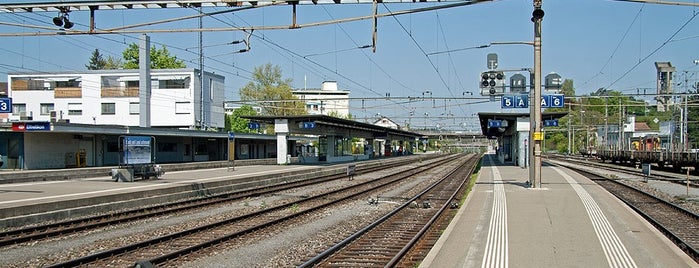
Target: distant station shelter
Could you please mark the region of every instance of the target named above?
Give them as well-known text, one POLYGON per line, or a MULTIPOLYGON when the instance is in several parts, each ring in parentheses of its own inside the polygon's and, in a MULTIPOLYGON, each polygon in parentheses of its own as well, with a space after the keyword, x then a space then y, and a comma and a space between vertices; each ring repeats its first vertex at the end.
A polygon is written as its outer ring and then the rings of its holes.
MULTIPOLYGON (((496 153, 500 162, 513 164, 525 168, 528 164, 529 136, 531 126, 529 113, 478 113, 482 134, 491 139, 497 139, 497 144, 496 153)), ((567 112, 543 112, 542 119, 543 131, 558 129, 558 119, 568 114, 567 112)))
POLYGON ((413 153, 422 134, 334 117, 325 115, 302 115, 298 116, 244 116, 254 124, 258 123, 273 124, 277 139, 277 152, 289 152, 289 155, 277 154, 277 164, 288 164, 290 155, 298 155, 300 163, 329 163, 354 161, 380 157, 406 155, 413 153), (298 137, 306 137, 306 140, 298 137))

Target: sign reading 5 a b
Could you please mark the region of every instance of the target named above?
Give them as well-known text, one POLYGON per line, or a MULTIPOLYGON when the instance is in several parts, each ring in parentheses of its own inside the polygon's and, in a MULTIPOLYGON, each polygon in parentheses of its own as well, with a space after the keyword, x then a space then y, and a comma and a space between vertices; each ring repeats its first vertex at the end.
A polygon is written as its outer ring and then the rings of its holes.
POLYGON ((12 113, 12 99, 10 98, 0 98, 0 113, 12 113))

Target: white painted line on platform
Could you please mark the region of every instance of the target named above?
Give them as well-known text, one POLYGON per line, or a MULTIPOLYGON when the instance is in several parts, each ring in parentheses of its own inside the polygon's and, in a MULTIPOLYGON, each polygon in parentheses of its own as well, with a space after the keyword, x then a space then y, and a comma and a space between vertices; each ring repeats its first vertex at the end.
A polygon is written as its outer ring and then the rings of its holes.
POLYGON ((20 183, 4 184, 0 184, 0 188, 20 187, 25 186, 45 185, 48 184, 62 183, 69 182, 69 180, 59 180, 55 181, 46 181, 36 182, 20 183))
MULTIPOLYGON (((77 193, 61 195, 40 197, 24 199, 12 200, 4 201, 0 201, 0 204, 8 204, 24 202, 45 200, 50 199, 70 197, 81 196, 104 193, 114 192, 126 190, 142 189, 151 188, 163 188, 171 186, 174 184, 185 184, 215 180, 227 178, 232 178, 244 176, 252 176, 260 174, 271 173, 268 171, 263 171, 259 172, 249 173, 244 174, 230 175, 210 178, 198 179, 182 181, 178 181, 173 183, 163 184, 153 184, 136 186, 123 188, 119 188, 95 191, 77 193)), ((301 169, 305 169, 307 167, 298 167, 296 168, 285 169, 282 171, 288 171, 301 169)))
POLYGON ((637 267, 634 261, 621 241, 604 214, 598 205, 585 189, 578 184, 572 177, 556 167, 552 168, 565 178, 575 191, 584 205, 602 247, 608 263, 610 267, 637 267))
POLYGON ((504 268, 508 267, 508 240, 507 217, 507 208, 506 197, 503 182, 500 174, 496 166, 492 165, 492 161, 490 161, 493 178, 494 187, 493 196, 493 205, 485 251, 481 267, 485 268, 498 267, 504 268))

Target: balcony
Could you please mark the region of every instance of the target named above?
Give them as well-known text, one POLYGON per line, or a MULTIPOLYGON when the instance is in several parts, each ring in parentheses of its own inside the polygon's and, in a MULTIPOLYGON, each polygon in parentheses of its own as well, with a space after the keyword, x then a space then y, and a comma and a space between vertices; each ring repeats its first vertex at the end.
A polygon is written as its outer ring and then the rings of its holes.
POLYGON ((139 88, 137 87, 102 87, 101 92, 101 97, 138 97, 139 95, 139 88))
POLYGON ((54 98, 82 98, 82 88, 78 87, 63 87, 61 88, 55 88, 54 91, 54 98))

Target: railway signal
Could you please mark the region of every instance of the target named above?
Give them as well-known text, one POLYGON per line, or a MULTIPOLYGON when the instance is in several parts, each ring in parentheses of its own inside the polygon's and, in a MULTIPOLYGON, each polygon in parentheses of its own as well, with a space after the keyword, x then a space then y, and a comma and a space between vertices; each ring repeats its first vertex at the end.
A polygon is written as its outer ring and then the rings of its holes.
POLYGON ((481 89, 481 95, 488 96, 503 95, 505 87, 504 80, 505 82, 505 76, 503 71, 486 71, 481 73, 480 87, 481 89))

